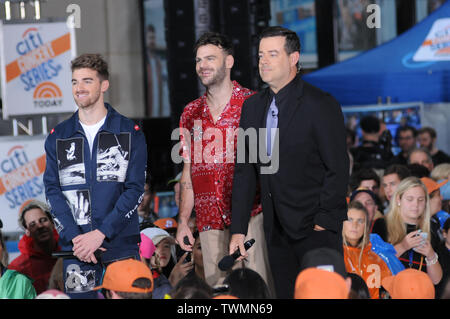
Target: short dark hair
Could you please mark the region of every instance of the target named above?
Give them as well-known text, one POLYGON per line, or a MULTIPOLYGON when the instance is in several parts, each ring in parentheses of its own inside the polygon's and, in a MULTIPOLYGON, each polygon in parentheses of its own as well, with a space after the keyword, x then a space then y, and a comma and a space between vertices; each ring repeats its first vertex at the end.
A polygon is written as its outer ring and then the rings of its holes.
POLYGON ((406 126, 400 126, 397 130, 397 134, 399 134, 401 132, 407 131, 411 131, 413 134, 415 138, 417 136, 417 132, 416 128, 413 127, 408 125, 404 125, 406 126))
POLYGON ((265 38, 272 37, 281 36, 286 38, 285 47, 286 53, 290 54, 294 52, 300 52, 301 48, 300 41, 298 35, 293 31, 283 27, 279 26, 271 26, 262 31, 260 35, 259 40, 265 38))
POLYGON ((249 268, 240 268, 232 271, 224 280, 224 284, 229 286, 229 294, 237 297, 240 299, 268 299, 272 298, 268 287, 263 278, 255 271, 249 268))
POLYGON ((360 126, 363 132, 370 134, 373 133, 378 133, 380 130, 380 123, 379 119, 374 116, 364 116, 360 121, 360 126))
MULTIPOLYGON (((301 51, 301 47, 300 40, 297 34, 293 31, 283 27, 279 26, 272 26, 263 30, 259 37, 260 42, 264 38, 280 36, 285 37, 285 45, 284 47, 288 55, 292 54, 292 53, 301 51)), ((297 70, 300 70, 300 59, 297 64, 297 70)))
POLYGON ((108 64, 107 63, 100 54, 83 54, 71 61, 71 68, 72 72, 78 69, 85 68, 91 69, 97 71, 98 74, 101 81, 110 79, 109 78, 108 64))
POLYGON ((207 32, 203 34, 202 34, 198 40, 196 42, 194 48, 194 55, 196 55, 198 48, 209 44, 216 46, 224 50, 227 55, 233 55, 234 53, 232 42, 230 40, 226 35, 215 32, 207 32))
POLYGON ((387 167, 387 168, 384 172, 383 176, 386 176, 392 174, 397 174, 400 180, 402 180, 410 176, 411 176, 411 172, 409 170, 405 165, 398 164, 394 164, 387 167))
POLYGON ((195 272, 191 272, 180 280, 177 284, 172 290, 170 294, 173 299, 211 299, 213 296, 213 288, 210 286, 202 279, 195 274, 195 272))
MULTIPOLYGON (((125 299, 152 299, 152 292, 142 293, 131 292, 127 292, 115 291, 119 296, 125 299)), ((147 278, 141 277, 133 281, 132 286, 137 288, 148 289, 152 288, 152 284, 151 280, 147 278)), ((110 295, 111 295, 110 290, 105 289, 105 294, 110 295)))
POLYGON ((351 290, 349 295, 349 299, 370 299, 370 293, 368 287, 366 283, 362 277, 354 273, 348 273, 348 277, 351 278, 351 290))
POLYGON ((415 163, 413 164, 408 164, 407 167, 411 173, 411 177, 412 176, 419 178, 425 177, 429 177, 430 173, 430 172, 425 166, 415 163))
POLYGON ((351 175, 350 180, 350 185, 351 191, 353 191, 357 189, 362 181, 367 180, 375 180, 376 183, 379 188, 380 184, 380 179, 377 173, 371 168, 363 168, 357 171, 356 171, 351 175))
POLYGON ((49 220, 53 223, 53 219, 49 208, 43 203, 34 200, 25 206, 21 212, 19 218, 19 224, 23 226, 24 229, 28 229, 25 221, 25 217, 26 213, 32 209, 41 209, 47 216, 49 220))
POLYGON ((434 128, 428 127, 424 127, 422 128, 418 131, 418 135, 425 133, 428 133, 432 139, 436 138, 437 136, 436 130, 434 128))

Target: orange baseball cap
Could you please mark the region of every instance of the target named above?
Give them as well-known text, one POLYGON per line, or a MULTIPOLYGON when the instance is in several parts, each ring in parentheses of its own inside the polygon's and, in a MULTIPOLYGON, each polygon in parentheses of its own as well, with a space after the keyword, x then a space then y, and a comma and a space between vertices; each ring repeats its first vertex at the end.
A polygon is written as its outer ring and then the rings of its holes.
POLYGON ((427 274, 421 271, 414 269, 406 269, 393 276, 385 277, 382 281, 382 285, 389 293, 392 299, 435 299, 435 289, 431 280, 427 274))
POLYGON ((422 177, 421 180, 426 187, 428 192, 428 194, 430 194, 439 189, 448 182, 448 179, 445 180, 439 183, 428 177, 422 177))
POLYGON ((296 280, 294 298, 297 299, 348 299, 349 293, 349 288, 344 278, 337 273, 317 268, 307 268, 299 273, 296 280))
POLYGON ((114 262, 109 265, 108 266, 105 272, 102 285, 94 288, 93 290, 105 289, 122 292, 148 293, 153 291, 153 277, 149 267, 140 261, 132 259, 127 259, 114 262), (151 287, 143 289, 144 288, 133 287, 133 282, 139 278, 148 278, 151 282, 151 287))
POLYGON ((177 228, 178 226, 178 225, 175 219, 168 217, 170 218, 165 218, 157 219, 154 223, 154 225, 160 228, 165 230, 170 229, 177 228))

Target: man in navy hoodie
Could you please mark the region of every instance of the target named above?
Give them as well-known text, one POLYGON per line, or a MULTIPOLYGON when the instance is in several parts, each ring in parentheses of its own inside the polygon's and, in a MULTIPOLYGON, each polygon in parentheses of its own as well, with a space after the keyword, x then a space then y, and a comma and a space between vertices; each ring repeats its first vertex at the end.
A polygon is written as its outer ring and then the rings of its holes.
POLYGON ((72 61, 72 94, 79 109, 69 119, 57 125, 50 133, 45 142, 46 159, 47 163, 44 178, 46 194, 60 239, 61 250, 73 250, 74 258, 65 259, 64 264, 65 293, 72 298, 95 298, 97 293, 91 289, 100 284, 103 270, 109 263, 120 259, 139 258, 138 245, 140 238, 137 209, 144 193, 147 152, 145 137, 137 124, 120 114, 104 101, 103 96, 109 86, 109 79, 108 65, 99 54, 83 54, 72 61), (102 251, 101 264, 93 253, 98 250, 102 251))

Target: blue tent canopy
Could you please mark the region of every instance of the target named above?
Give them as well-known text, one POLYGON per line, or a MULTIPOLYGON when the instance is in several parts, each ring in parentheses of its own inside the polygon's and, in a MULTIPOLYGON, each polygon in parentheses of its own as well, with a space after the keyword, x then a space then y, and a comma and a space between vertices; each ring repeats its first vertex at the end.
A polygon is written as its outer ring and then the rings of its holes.
MULTIPOLYGON (((450 102, 450 56, 447 52, 447 61, 414 61, 413 57, 425 41, 437 19, 450 18, 450 1, 446 1, 441 7, 411 29, 390 41, 355 57, 303 76, 304 80, 331 94, 343 105, 355 105, 376 104, 379 96, 385 100, 389 95, 392 103, 398 103, 416 101, 421 101, 428 103, 450 102)), ((439 35, 441 40, 440 46, 450 50, 450 24, 441 30, 446 33, 439 35)))

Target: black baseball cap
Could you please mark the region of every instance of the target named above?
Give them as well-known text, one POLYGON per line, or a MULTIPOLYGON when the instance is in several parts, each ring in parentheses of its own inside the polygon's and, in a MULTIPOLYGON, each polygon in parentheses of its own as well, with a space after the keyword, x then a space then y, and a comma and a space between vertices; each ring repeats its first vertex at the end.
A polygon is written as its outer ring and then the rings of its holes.
POLYGON ((314 249, 307 252, 304 256, 302 260, 301 266, 301 270, 308 268, 317 268, 334 272, 340 274, 343 278, 347 278, 347 273, 346 269, 343 255, 339 252, 337 250, 325 247, 314 249))
POLYGON ((379 201, 376 194, 369 189, 361 187, 352 192, 352 193, 350 196, 350 202, 352 202, 358 193, 364 192, 370 195, 376 204, 378 204, 379 201))

